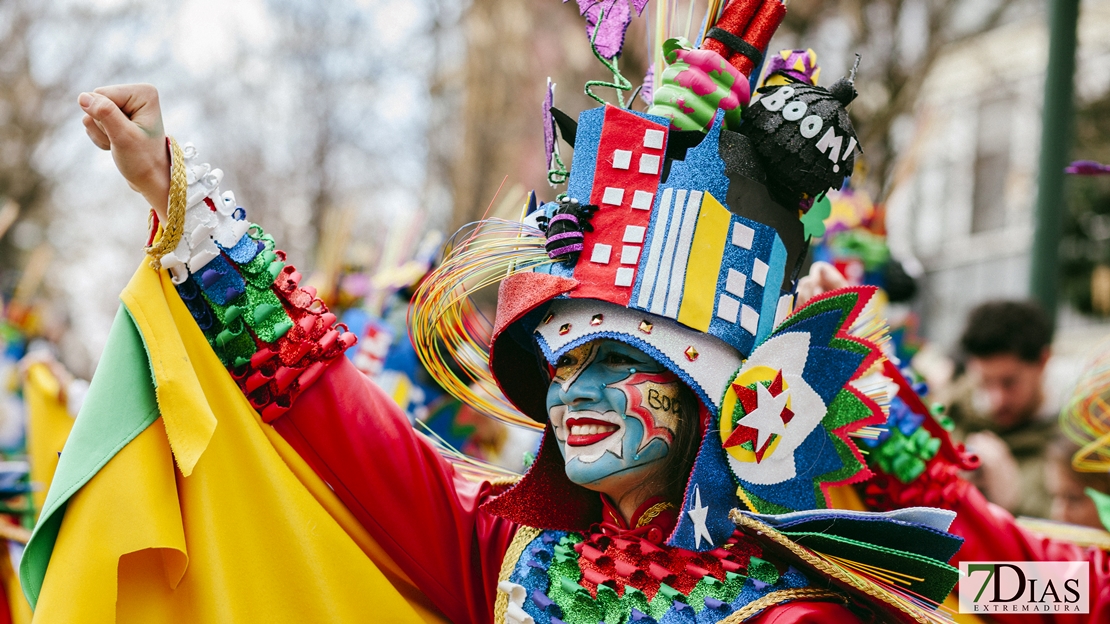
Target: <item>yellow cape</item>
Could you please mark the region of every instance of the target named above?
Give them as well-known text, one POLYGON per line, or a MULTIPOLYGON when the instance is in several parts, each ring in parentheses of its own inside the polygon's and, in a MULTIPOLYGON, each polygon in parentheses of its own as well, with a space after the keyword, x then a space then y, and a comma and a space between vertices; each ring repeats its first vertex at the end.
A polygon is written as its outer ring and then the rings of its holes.
MULTIPOLYGON (((269 426, 264 425, 221 365, 164 273, 155 272, 143 263, 121 297, 146 347, 150 373, 153 377, 160 417, 124 445, 67 500, 52 552, 42 545, 50 560, 37 595, 35 622, 133 622, 150 623, 247 622, 445 622, 348 512, 332 492, 269 426)), ((34 576, 24 564, 24 580, 34 576)))

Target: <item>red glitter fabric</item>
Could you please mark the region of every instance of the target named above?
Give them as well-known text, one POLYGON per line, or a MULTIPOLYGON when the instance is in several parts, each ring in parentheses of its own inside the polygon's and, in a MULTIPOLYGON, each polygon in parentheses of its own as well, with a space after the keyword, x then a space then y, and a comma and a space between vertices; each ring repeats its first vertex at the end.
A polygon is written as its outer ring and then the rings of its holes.
POLYGON ((571 482, 566 475, 564 462, 550 423, 545 430, 540 450, 531 468, 517 484, 504 493, 483 505, 483 511, 519 524, 539 528, 581 532, 587 530, 601 517, 602 505, 600 496, 595 492, 571 482))
POLYGON ((726 573, 747 570, 751 556, 761 557, 762 550, 753 538, 737 531, 720 548, 700 553, 669 547, 663 547, 637 534, 651 528, 622 530, 609 523, 603 523, 594 527, 586 536, 586 540, 573 546, 580 556, 578 562, 583 575, 580 583, 596 598, 598 584, 611 583, 617 588, 618 595, 623 595, 624 586, 631 586, 643 592, 650 602, 663 583, 685 594, 689 594, 703 577, 708 575, 724 582, 726 573))
MULTIPOLYGON (((737 36, 743 36, 748 25, 759 8, 767 0, 733 0, 726 7, 720 19, 716 22, 715 27, 720 28, 737 36)), ((705 49, 713 50, 727 60, 731 55, 731 49, 717 39, 707 38, 701 47, 705 49)))
MULTIPOLYGON (((782 21, 786 13, 786 8, 781 0, 733 0, 726 8, 721 17, 714 26, 735 35, 761 52, 765 52, 773 35, 782 21)), ((719 40, 710 37, 705 39, 701 47, 718 53, 745 76, 750 76, 755 69, 756 63, 743 52, 734 50, 719 40)))
MULTIPOLYGON (((786 13, 786 6, 778 0, 765 0, 743 35, 742 39, 761 51, 766 50, 771 38, 781 23, 786 13)), ((753 60, 738 52, 734 52, 728 59, 730 64, 746 76, 750 76, 755 68, 753 60)))
MULTIPOLYGON (((291 265, 286 265, 275 280, 274 290, 281 300, 284 308, 294 326, 274 343, 258 343, 258 350, 251 357, 248 364, 230 370, 231 374, 254 408, 258 411, 265 422, 271 422, 286 412, 298 396, 320 376, 326 366, 356 342, 356 337, 346 329, 317 297, 314 290, 299 288, 300 273, 291 265)), ((278 257, 284 257, 284 252, 277 251, 278 257)))
POLYGON ((991 612, 991 621, 1002 624, 1035 622, 1059 624, 1089 622, 1110 622, 1110 553, 1095 547, 1082 547, 1066 541, 1051 539, 1020 527, 1007 511, 989 502, 974 487, 966 487, 952 508, 958 514, 950 528, 951 533, 965 538, 965 542, 950 563, 956 567, 963 561, 1086 561, 1090 595, 1090 614, 1046 612, 1040 614, 991 612))
POLYGON ((494 339, 507 327, 538 306, 549 301, 559 295, 576 288, 578 284, 577 280, 543 273, 530 272, 511 275, 500 283, 498 291, 498 305, 493 333, 494 339))
POLYGON ((576 280, 542 273, 523 273, 510 276, 500 283, 498 298, 498 307, 490 349, 490 369, 504 394, 523 412, 538 422, 545 422, 547 418, 546 390, 550 380, 546 364, 537 354, 535 345, 529 333, 521 338, 512 336, 511 326, 529 312, 559 295, 579 286, 576 280))
POLYGON ((971 485, 959 477, 959 467, 948 462, 938 455, 928 462, 925 471, 911 483, 905 484, 891 475, 876 473, 871 479, 860 486, 865 504, 869 510, 885 511, 916 506, 937 507, 952 510, 971 485))
MULTIPOLYGON (((431 445, 416 435, 396 404, 343 357, 328 366, 322 378, 300 397, 288 414, 274 423, 274 427, 332 489, 408 579, 393 580, 403 591, 424 593, 432 608, 454 623, 491 623, 501 562, 518 525, 488 514, 480 504, 495 492, 489 484, 476 484, 456 474, 431 445)), ((740 535, 728 555, 712 551, 698 555, 716 557, 721 565, 661 555, 664 549, 630 537, 606 536, 609 541, 596 559, 602 564, 589 566, 593 578, 604 583, 606 556, 612 558, 613 571, 633 578, 642 565, 664 577, 672 573, 678 586, 685 587, 681 572, 691 577, 739 566, 754 554, 740 535), (638 549, 640 555, 608 555, 610 547, 625 553, 638 549)), ((843 604, 794 601, 769 607, 750 621, 756 624, 807 624, 860 621, 843 604)), ((565 499, 552 498, 542 502, 547 508, 565 505, 565 499)), ((601 496, 590 492, 592 500, 601 508, 601 496)), ((591 539, 595 550, 601 544, 591 539)))

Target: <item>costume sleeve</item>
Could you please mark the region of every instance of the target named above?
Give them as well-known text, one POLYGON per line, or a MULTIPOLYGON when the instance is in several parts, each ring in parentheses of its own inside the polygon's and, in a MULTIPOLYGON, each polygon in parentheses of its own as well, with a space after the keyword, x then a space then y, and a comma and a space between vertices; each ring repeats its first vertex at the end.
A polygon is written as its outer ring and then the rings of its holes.
POLYGON ((283 435, 335 492, 388 555, 451 622, 490 622, 501 561, 517 526, 481 511, 478 506, 493 493, 491 486, 462 479, 412 427, 393 401, 361 374, 342 354, 356 340, 316 296, 314 289, 300 286, 300 275, 260 227, 250 223, 230 192, 220 193, 221 171, 196 163, 196 151, 188 144, 184 150, 188 187, 185 215, 171 213, 161 236, 180 231, 180 240, 157 260, 170 272, 177 290, 211 345, 252 406, 283 435))
POLYGON ((456 622, 492 622, 493 604, 502 558, 516 532, 515 524, 482 511, 479 506, 494 493, 489 483, 478 484, 460 477, 424 439, 416 435, 398 406, 346 359, 334 363, 274 426, 332 488, 385 550, 448 618, 456 622))
POLYGON ((898 384, 899 391, 890 408, 889 436, 871 447, 868 464, 876 474, 860 488, 867 509, 881 511, 910 507, 937 507, 955 511, 957 515, 949 531, 966 540, 951 562, 956 567, 962 561, 1089 561, 1090 615, 1046 614, 990 614, 997 622, 1026 622, 1037 621, 1059 623, 1097 621, 1110 621, 1110 559, 1104 551, 1041 536, 1020 527, 1008 512, 986 500, 981 493, 960 476, 961 471, 976 469, 980 461, 951 439, 950 435, 930 413, 903 375, 888 363, 886 374, 898 384))
POLYGON ((953 508, 957 515, 950 531, 966 540, 951 563, 958 566, 961 561, 1089 561, 1090 613, 1085 615, 1073 614, 991 614, 1000 623, 1012 622, 1019 623, 1037 621, 1060 624, 1074 622, 1110 622, 1110 557, 1106 551, 1093 547, 1081 547, 1072 543, 1044 537, 1018 526, 1011 514, 1000 507, 988 502, 978 490, 968 486, 953 508))

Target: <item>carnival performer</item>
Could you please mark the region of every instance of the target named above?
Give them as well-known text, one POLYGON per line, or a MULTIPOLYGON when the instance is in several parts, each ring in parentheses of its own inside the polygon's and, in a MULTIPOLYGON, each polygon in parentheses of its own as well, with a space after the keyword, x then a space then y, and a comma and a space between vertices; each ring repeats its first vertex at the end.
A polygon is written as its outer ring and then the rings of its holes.
MULTIPOLYGON (((963 541, 948 531, 958 506, 975 493, 956 474, 975 463, 955 447, 883 350, 886 330, 867 287, 834 289, 796 303, 795 290, 815 224, 807 212, 819 195, 842 184, 852 170, 857 142, 845 108, 855 95, 850 78, 819 88, 810 53, 791 50, 772 58, 760 99, 750 103, 749 79, 785 9, 778 0, 734 0, 695 45, 676 39, 663 44, 669 65, 649 114, 609 103, 572 118, 545 105, 545 129, 576 149, 565 192, 530 209, 523 222, 485 221, 461 235, 413 298, 409 330, 425 365, 450 392, 488 413, 545 430, 538 456, 516 484, 468 480, 413 430, 397 407, 341 354, 354 342, 263 232, 219 185, 223 175, 164 135, 156 90, 148 85, 110 86, 79 96, 87 132, 153 207, 152 264, 137 271, 88 399, 94 406, 79 417, 20 571, 28 598, 55 621, 258 621, 387 621, 586 623, 944 621, 937 609, 957 581, 950 561, 963 541), (118 501, 132 517, 135 536, 101 522, 98 546, 83 552, 100 501, 118 501), (492 327, 479 328, 464 291, 499 282, 498 312, 492 327), (106 403, 113 388, 127 432, 101 438, 94 460, 81 450, 94 422, 109 430, 106 403), (136 469, 140 452, 162 458, 163 482, 136 469), (92 594, 97 617, 76 615, 70 596, 92 594), (119 495, 130 477, 141 484, 139 500, 119 495), (148 514, 169 507, 176 487, 182 516, 148 514), (262 545, 289 553, 280 564, 262 545), (450 373, 454 356, 469 379, 450 373), (835 509, 868 505, 887 513, 835 509), (360 564, 352 541, 373 565, 360 564)), ((552 174, 562 165, 548 142, 552 174)))

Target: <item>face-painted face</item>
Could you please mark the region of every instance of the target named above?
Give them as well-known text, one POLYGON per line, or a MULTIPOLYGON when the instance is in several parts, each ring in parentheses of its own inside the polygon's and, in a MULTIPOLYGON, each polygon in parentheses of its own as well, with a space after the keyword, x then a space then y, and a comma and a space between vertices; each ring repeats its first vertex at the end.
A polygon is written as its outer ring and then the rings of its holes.
POLYGON ((612 340, 600 339, 573 349, 560 358, 547 397, 548 412, 566 464, 566 472, 571 481, 607 493, 620 483, 642 478, 669 454, 680 417, 694 417, 682 414, 680 395, 682 386, 677 377, 638 349, 612 340))

